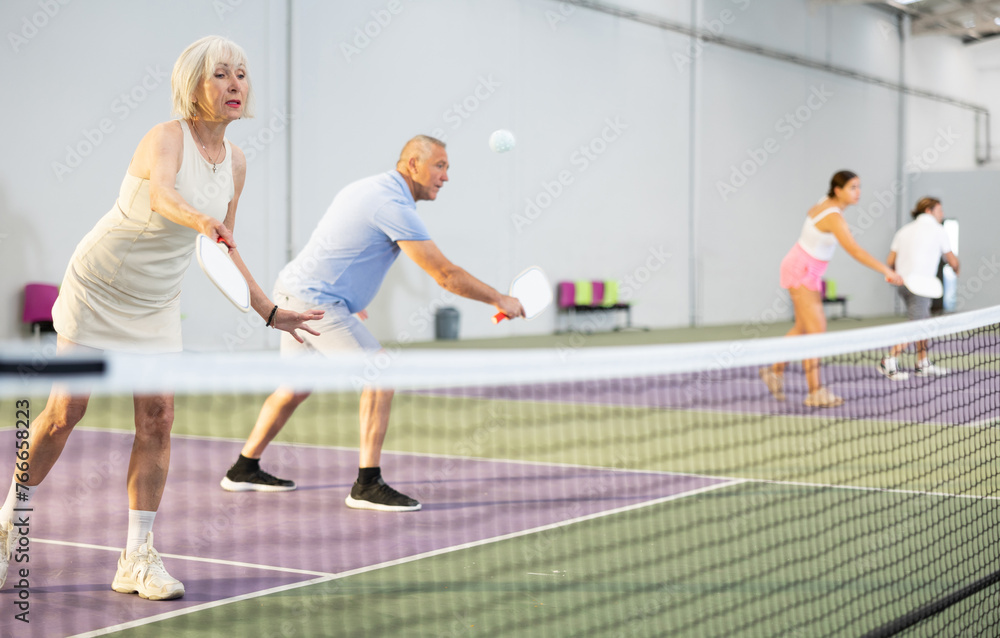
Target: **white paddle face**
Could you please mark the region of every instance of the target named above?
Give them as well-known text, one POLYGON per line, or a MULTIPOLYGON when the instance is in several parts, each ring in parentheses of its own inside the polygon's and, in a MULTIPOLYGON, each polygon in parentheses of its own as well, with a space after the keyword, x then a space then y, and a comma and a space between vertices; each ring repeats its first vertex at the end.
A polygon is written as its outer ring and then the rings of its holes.
POLYGON ((943 297, 943 287, 941 282, 938 278, 934 277, 915 275, 911 275, 904 278, 904 283, 907 289, 912 293, 920 297, 936 299, 943 297))
POLYGON ((250 298, 248 285, 237 267, 228 255, 228 249, 226 245, 221 243, 213 243, 209 237, 199 233, 196 239, 196 246, 195 250, 200 266, 208 277, 231 302, 243 312, 248 312, 250 308, 250 298))
POLYGON ((525 319, 532 319, 541 313, 553 300, 553 290, 543 271, 537 267, 530 267, 513 280, 510 289, 510 296, 517 298, 521 303, 525 311, 525 319))

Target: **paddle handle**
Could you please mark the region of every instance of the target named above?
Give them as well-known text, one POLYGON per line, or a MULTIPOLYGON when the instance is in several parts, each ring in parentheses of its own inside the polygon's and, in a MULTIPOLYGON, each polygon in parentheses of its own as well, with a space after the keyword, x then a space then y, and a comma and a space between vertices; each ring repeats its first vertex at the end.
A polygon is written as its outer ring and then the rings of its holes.
POLYGON ((509 319, 509 318, 506 314, 502 312, 499 312, 493 316, 493 323, 496 324, 500 323, 501 321, 505 319, 509 319))
POLYGON ((232 251, 232 247, 223 237, 219 236, 217 240, 217 243, 221 243, 225 245, 227 249, 227 254, 231 249, 232 251))

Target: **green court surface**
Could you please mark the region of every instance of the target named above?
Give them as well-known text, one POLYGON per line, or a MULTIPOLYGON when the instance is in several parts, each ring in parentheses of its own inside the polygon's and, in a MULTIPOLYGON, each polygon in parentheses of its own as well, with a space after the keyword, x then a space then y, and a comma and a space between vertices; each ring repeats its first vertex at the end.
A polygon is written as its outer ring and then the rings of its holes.
MULTIPOLYGON (((816 488, 746 483, 736 486, 513 539, 467 549, 211 609, 115 634, 135 636, 190 635, 318 636, 348 635, 383 636, 777 636, 856 635, 911 608, 918 598, 946 593, 954 583, 931 578, 912 557, 928 549, 919 528, 944 516, 968 532, 960 540, 964 551, 978 557, 967 569, 967 579, 990 572, 986 540, 973 530, 998 523, 996 506, 965 509, 940 496, 930 509, 919 499, 892 493, 867 492, 860 495, 816 488), (893 545, 866 533, 867 524, 884 510, 906 508, 909 523, 893 533, 906 537, 893 545), (747 520, 766 511, 766 525, 753 533, 747 520), (819 618, 804 617, 800 605, 821 606, 819 618), (816 546, 828 543, 837 549, 816 554, 816 546), (862 567, 871 573, 876 575, 858 576, 862 567)), ((964 608, 961 604, 935 620, 940 624, 961 617, 964 608)))

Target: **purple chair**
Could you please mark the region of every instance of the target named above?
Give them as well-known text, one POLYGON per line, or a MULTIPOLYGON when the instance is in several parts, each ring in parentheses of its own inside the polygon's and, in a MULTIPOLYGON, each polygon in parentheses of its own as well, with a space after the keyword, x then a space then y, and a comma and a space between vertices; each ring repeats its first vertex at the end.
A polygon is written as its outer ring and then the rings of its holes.
POLYGON ((57 285, 38 283, 30 283, 25 285, 24 292, 24 308, 22 318, 23 322, 30 325, 37 339, 42 331, 54 331, 52 315, 52 309, 59 292, 57 285))

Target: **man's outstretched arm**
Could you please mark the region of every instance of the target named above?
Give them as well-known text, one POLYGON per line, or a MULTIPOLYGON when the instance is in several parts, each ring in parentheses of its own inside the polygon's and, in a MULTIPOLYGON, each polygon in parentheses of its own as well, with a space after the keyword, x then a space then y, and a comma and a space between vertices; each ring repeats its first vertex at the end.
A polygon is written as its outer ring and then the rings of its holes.
POLYGON ((524 309, 516 298, 505 295, 474 277, 469 273, 446 258, 433 241, 428 240, 402 241, 397 242, 403 252, 434 279, 436 283, 446 290, 463 297, 490 304, 511 318, 524 316, 524 309))

